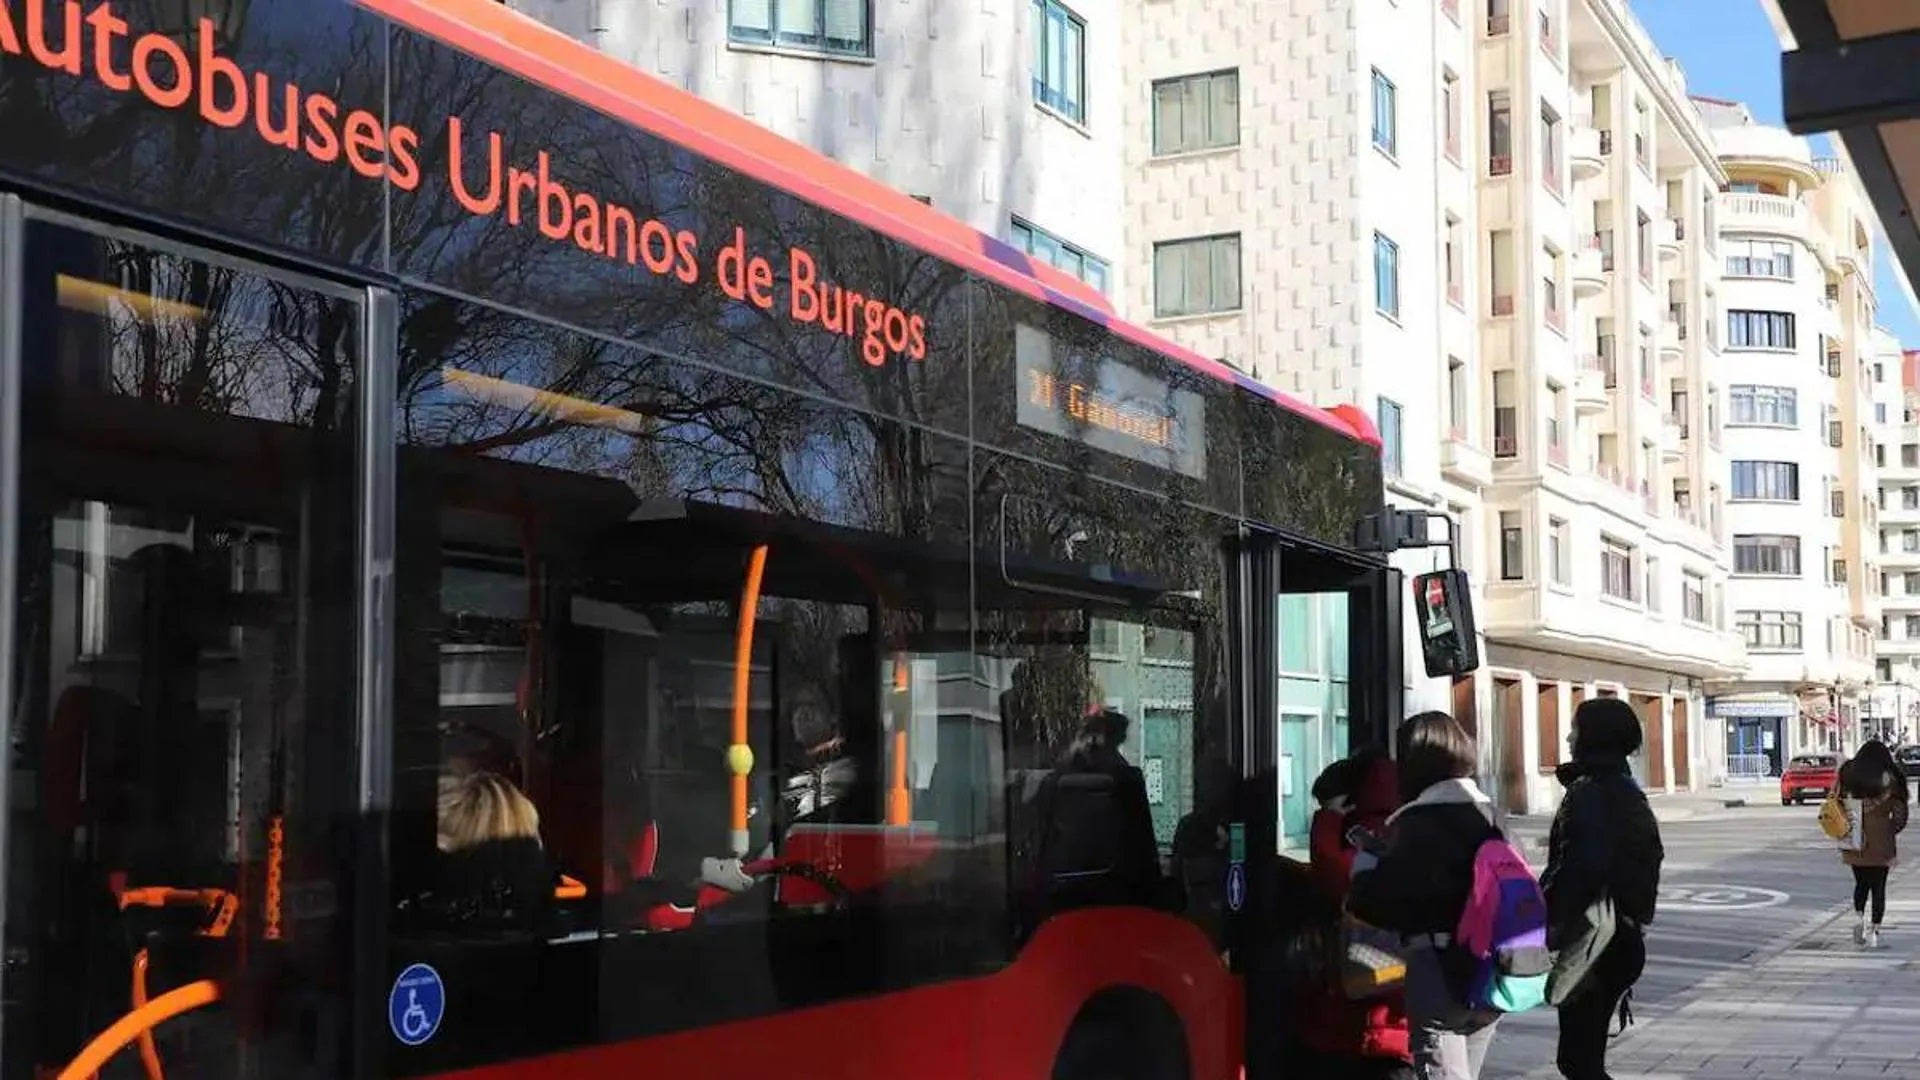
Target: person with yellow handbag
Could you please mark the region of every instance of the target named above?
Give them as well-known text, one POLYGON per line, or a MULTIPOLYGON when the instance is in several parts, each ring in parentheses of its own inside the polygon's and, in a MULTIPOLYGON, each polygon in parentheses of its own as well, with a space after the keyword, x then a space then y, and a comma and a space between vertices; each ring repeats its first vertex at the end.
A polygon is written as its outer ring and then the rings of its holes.
POLYGON ((1880 928, 1885 916, 1887 876, 1897 860, 1897 835, 1905 829, 1909 814, 1909 792, 1904 774, 1883 742, 1871 739, 1840 769, 1834 791, 1822 805, 1818 821, 1824 833, 1838 841, 1842 860, 1851 868, 1854 880, 1855 943, 1878 948, 1880 928))

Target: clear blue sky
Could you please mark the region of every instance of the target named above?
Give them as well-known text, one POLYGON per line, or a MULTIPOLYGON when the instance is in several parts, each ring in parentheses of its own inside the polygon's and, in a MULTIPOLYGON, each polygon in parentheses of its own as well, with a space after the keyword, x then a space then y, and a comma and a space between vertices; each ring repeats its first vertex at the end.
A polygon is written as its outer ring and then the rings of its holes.
MULTIPOLYGON (((1761 123, 1780 124, 1779 42, 1759 0, 1631 0, 1632 9, 1663 51, 1678 61, 1686 72, 1690 92, 1745 103, 1761 123)), ((1901 285, 1890 253, 1879 240, 1876 257, 1876 292, 1879 303, 1879 322, 1895 333, 1906 347, 1920 348, 1920 321, 1901 285)))

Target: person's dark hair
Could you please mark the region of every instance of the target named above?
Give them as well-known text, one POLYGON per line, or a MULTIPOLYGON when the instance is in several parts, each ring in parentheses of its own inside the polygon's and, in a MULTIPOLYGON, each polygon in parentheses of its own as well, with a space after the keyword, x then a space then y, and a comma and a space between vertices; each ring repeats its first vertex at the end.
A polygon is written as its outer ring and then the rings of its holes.
POLYGON ((1892 752, 1883 741, 1869 739, 1841 769, 1842 784, 1854 798, 1872 798, 1890 795, 1904 801, 1910 797, 1903 770, 1896 761, 1892 752))
POLYGON ((1477 772, 1478 758, 1475 741, 1453 718, 1444 712, 1431 711, 1418 714, 1403 722, 1397 733, 1398 778, 1402 802, 1410 801, 1429 787, 1447 780, 1473 777, 1477 772))
POLYGON ((1630 704, 1618 698, 1598 697, 1584 701, 1576 708, 1573 720, 1573 737, 1572 750, 1575 758, 1594 757, 1629 757, 1642 747, 1643 735, 1640 720, 1630 704))
POLYGON ((1310 795, 1317 803, 1324 803, 1333 798, 1341 796, 1351 796, 1356 772, 1353 759, 1343 758, 1328 765, 1313 782, 1310 795))

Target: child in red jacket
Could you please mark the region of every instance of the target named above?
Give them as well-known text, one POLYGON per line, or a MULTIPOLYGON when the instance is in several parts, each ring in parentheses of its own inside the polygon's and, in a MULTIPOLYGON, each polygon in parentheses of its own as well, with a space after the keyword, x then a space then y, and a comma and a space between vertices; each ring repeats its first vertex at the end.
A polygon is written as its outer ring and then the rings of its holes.
MULTIPOLYGON (((1302 1043, 1324 1062, 1323 1076, 1347 1079, 1412 1077, 1407 1024, 1401 995, 1397 990, 1364 1000, 1350 1000, 1338 985, 1331 985, 1300 1001, 1297 1020, 1302 1043)), ((1357 825, 1377 834, 1384 832, 1387 819, 1399 804, 1397 778, 1393 761, 1378 751, 1362 751, 1329 767, 1316 781, 1312 793, 1320 805, 1311 821, 1309 837, 1310 868, 1313 880, 1336 911, 1344 909, 1356 850, 1347 840, 1347 832, 1357 825)))

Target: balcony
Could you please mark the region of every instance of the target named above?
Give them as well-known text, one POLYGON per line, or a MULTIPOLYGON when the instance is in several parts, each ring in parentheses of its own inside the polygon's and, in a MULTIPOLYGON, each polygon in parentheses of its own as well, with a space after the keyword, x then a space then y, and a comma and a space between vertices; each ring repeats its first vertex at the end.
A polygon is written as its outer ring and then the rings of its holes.
POLYGON ((1671 304, 1663 319, 1660 337, 1660 351, 1663 360, 1677 360, 1683 358, 1687 333, 1684 304, 1671 304))
POLYGON ((1570 262, 1570 268, 1573 290, 1576 297, 1591 297, 1604 291, 1607 284, 1604 254, 1597 236, 1590 235, 1583 238, 1576 247, 1570 262))
POLYGON ((1570 171, 1576 181, 1591 179, 1601 174, 1605 168, 1606 156, 1602 148, 1602 136, 1606 134, 1595 128, 1581 124, 1575 124, 1569 133, 1567 147, 1570 171))
POLYGON ((1718 196, 1717 227, 1724 231, 1754 230, 1788 234, 1801 234, 1807 223, 1807 209, 1798 198, 1762 193, 1723 193, 1718 196))
POLYGON ((1604 357, 1597 354, 1585 354, 1580 359, 1580 364, 1574 387, 1574 404, 1577 412, 1591 414, 1605 411, 1610 405, 1609 387, 1614 381, 1611 376, 1611 366, 1604 357))
POLYGON ((1661 447, 1663 459, 1669 463, 1681 461, 1684 456, 1684 443, 1687 437, 1686 425, 1679 417, 1668 415, 1663 417, 1661 429, 1661 447))
POLYGON ((1441 468, 1444 477, 1464 487, 1478 488, 1492 483, 1492 460, 1487 451, 1473 444, 1462 430, 1449 431, 1441 446, 1441 468))
POLYGON ((1670 218, 1663 218, 1651 222, 1651 228, 1660 258, 1673 260, 1680 258, 1683 252, 1681 237, 1680 222, 1670 218))

